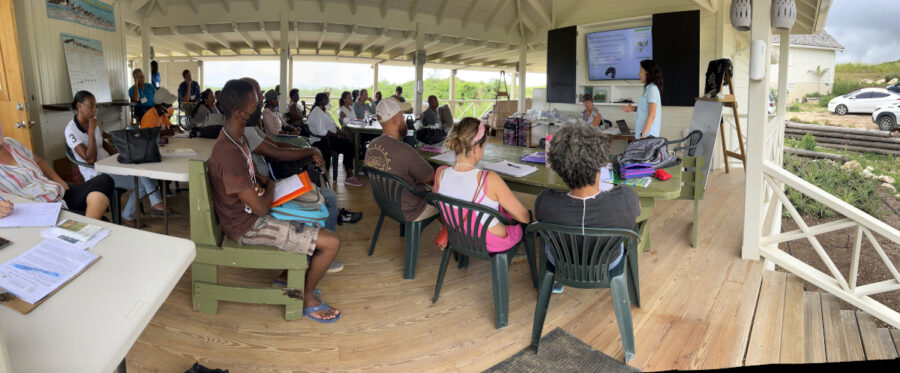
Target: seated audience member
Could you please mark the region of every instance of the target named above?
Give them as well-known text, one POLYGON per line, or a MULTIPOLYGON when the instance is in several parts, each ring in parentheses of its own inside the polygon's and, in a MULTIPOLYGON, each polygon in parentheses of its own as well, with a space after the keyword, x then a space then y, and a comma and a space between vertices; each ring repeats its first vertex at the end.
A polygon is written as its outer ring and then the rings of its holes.
POLYGON ((299 90, 295 88, 290 90, 289 96, 290 100, 288 113, 288 122, 291 126, 298 127, 303 123, 303 119, 305 115, 304 108, 300 106, 299 99, 299 90))
MULTIPOLYGON (((72 107, 77 112, 65 129, 66 144, 72 151, 76 160, 91 164, 117 153, 116 149, 110 144, 103 140, 102 133, 96 115, 97 111, 95 97, 89 91, 78 91, 75 96, 72 107)), ((162 216, 164 211, 161 194, 157 189, 157 180, 139 176, 138 181, 139 196, 142 198, 148 194, 152 207, 151 214, 162 216)), ((136 227, 135 215, 137 207, 134 197, 130 195, 121 213, 122 222, 131 227, 136 227)), ((135 191, 135 177, 123 175, 109 175, 114 181, 115 187, 135 191)), ((92 167, 79 166, 79 170, 86 182, 100 175, 92 167)))
MULTIPOLYGON (((528 223, 530 219, 529 212, 515 196, 502 179, 494 172, 480 170, 476 166, 483 156, 487 137, 485 126, 477 119, 467 116, 452 128, 445 142, 445 146, 456 153, 456 161, 452 167, 441 167, 435 173, 434 192, 450 197, 479 204, 501 212, 508 217, 523 223, 528 223)), ((523 232, 521 224, 507 226, 495 219, 491 221, 486 239, 488 252, 499 252, 506 251, 521 240, 523 232)), ((484 216, 482 223, 489 217, 484 216)))
POLYGON ((401 86, 397 86, 395 90, 395 95, 391 96, 392 97, 396 100, 401 103, 405 103, 406 101, 403 97, 403 90, 401 86))
MULTIPOLYGON (((402 113, 411 107, 408 103, 402 103, 392 98, 386 98, 377 106, 376 112, 383 129, 383 134, 372 141, 367 149, 364 165, 398 176, 418 192, 428 192, 428 185, 434 181, 434 169, 416 150, 409 145, 401 141, 408 129, 402 113)), ((409 221, 420 221, 437 214, 438 210, 433 206, 427 203, 424 198, 403 191, 401 198, 401 207, 405 218, 409 221)))
POLYGON ((422 115, 422 122, 424 126, 435 126, 435 124, 437 128, 442 128, 441 122, 438 113, 438 109, 439 103, 437 97, 433 95, 430 95, 427 100, 428 106, 427 110, 424 111, 422 115))
MULTIPOLYGON (((46 161, 35 155, 25 146, 13 138, 4 137, 2 126, 0 126, 0 192, 21 197, 36 202, 62 202, 64 207, 69 210, 94 219, 101 219, 108 206, 114 189, 114 180, 108 175, 99 175, 83 183, 71 186, 62 179, 46 161)), ((0 210, 10 212, 15 208, 12 203, 1 203, 0 210)))
MULTIPOLYGON (((316 147, 322 151, 323 156, 330 157, 331 155, 330 151, 336 151, 343 155, 343 165, 348 176, 345 180, 345 185, 352 186, 362 186, 362 184, 354 174, 353 169, 353 153, 355 150, 352 143, 342 134, 340 133, 334 120, 328 112, 330 108, 329 99, 327 93, 320 93, 316 95, 314 106, 311 110, 307 121, 310 129, 312 145, 316 147)), ((332 167, 337 167, 337 165, 332 165, 332 167)))
MULTIPOLYGON (((611 185, 599 181, 601 170, 606 165, 609 148, 609 140, 598 127, 586 126, 566 126, 559 130, 552 139, 548 155, 550 166, 562 179, 570 189, 569 191, 546 189, 537 196, 535 203, 535 219, 540 222, 594 228, 618 228, 633 229, 640 212, 639 200, 637 194, 631 187, 616 187, 610 189, 611 185)), ((621 247, 620 253, 610 264, 611 277, 623 272, 621 247)), ((554 292, 562 292, 562 286, 554 285, 554 292)), ((549 254, 550 266, 556 262, 549 254)))
POLYGON ((178 91, 178 99, 181 104, 190 104, 195 105, 199 103, 200 99, 200 88, 198 83, 192 80, 192 75, 190 70, 185 69, 182 73, 184 81, 179 84, 178 91))
POLYGON ((340 100, 339 119, 341 124, 344 125, 349 123, 356 118, 355 114, 352 107, 353 105, 353 101, 350 92, 346 91, 342 93, 340 100))
POLYGON ((191 117, 189 122, 191 128, 196 127, 201 127, 206 125, 210 114, 221 114, 217 108, 218 106, 214 95, 212 89, 207 89, 200 94, 200 102, 194 111, 194 113, 191 117))
MULTIPOLYGON (((265 135, 261 129, 258 117, 252 116, 246 121, 245 135, 249 147, 253 153, 252 158, 258 173, 268 178, 280 179, 301 173, 311 161, 319 167, 324 167, 324 160, 319 150, 312 147, 303 148, 284 142, 275 141, 265 135)), ((353 212, 345 209, 339 209, 337 196, 330 188, 319 188, 324 198, 324 202, 329 212, 329 218, 324 228, 335 232, 336 224, 351 223, 357 223, 362 217, 362 213, 353 212)), ((262 97, 258 82, 254 79, 248 77, 240 79, 251 84, 257 96, 262 97)), ((337 272, 343 269, 342 265, 335 260, 328 272, 337 272)))
POLYGON ((221 105, 219 101, 221 96, 221 90, 216 90, 215 93, 215 97, 216 103, 215 105, 219 113, 224 113, 222 109, 221 105))
POLYGON ((273 89, 266 92, 264 97, 266 105, 262 116, 266 134, 272 136, 283 133, 285 128, 289 128, 292 130, 286 133, 295 133, 292 126, 291 128, 287 123, 286 124, 277 110, 278 105, 277 98, 277 94, 273 89))
POLYGON ((353 110, 355 114, 355 119, 364 119, 366 112, 374 116, 375 111, 372 98, 369 97, 367 89, 361 89, 359 98, 353 103, 353 110))
POLYGON ((145 80, 144 74, 141 69, 135 69, 133 72, 134 85, 129 88, 129 93, 130 101, 137 105, 133 108, 134 118, 140 121, 144 114, 152 108, 155 104, 155 94, 157 89, 151 84, 147 84, 145 80))
POLYGON ((172 104, 177 98, 165 88, 161 88, 156 94, 156 103, 152 110, 148 110, 141 119, 140 128, 162 127, 161 136, 171 136, 176 130, 181 131, 177 126, 173 126, 170 121, 169 117, 175 113, 172 104))
POLYGON ((276 219, 269 213, 274 194, 274 181, 258 174, 253 166, 244 132, 245 123, 258 108, 258 96, 251 83, 241 80, 230 80, 224 85, 221 104, 225 110, 226 122, 214 146, 208 162, 208 170, 214 207, 224 232, 227 236, 243 245, 263 245, 276 247, 285 251, 311 256, 303 293, 303 315, 315 321, 329 323, 337 321, 341 313, 316 297, 314 290, 328 269, 340 249, 341 239, 333 232, 296 222, 276 219))
POLYGON ((353 90, 352 93, 352 102, 356 102, 360 94, 360 90, 353 90))
POLYGON ((382 99, 382 95, 381 91, 377 91, 376 93, 375 91, 375 99, 373 103, 373 104, 376 108, 377 106, 381 101, 382 99))

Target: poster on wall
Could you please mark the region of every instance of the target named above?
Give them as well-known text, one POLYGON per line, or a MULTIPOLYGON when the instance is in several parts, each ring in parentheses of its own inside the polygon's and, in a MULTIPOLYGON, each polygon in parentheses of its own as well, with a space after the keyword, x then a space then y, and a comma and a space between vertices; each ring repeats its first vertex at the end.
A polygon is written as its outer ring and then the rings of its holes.
POLYGON ((113 4, 97 0, 47 0, 47 7, 48 17, 52 19, 56 19, 73 22, 107 31, 115 32, 115 24, 114 9, 113 4))
POLYGON ((100 41, 63 33, 61 35, 68 72, 73 95, 80 90, 90 91, 95 97, 97 103, 112 102, 108 76, 105 59, 102 50, 102 45, 100 41))

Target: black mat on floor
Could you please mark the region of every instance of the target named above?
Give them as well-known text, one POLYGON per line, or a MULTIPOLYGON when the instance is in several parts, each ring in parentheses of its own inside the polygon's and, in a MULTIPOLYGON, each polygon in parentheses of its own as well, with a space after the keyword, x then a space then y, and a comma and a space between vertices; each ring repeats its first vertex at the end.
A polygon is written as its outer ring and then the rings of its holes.
POLYGON ((594 349, 589 345, 567 333, 560 328, 556 328, 541 339, 539 353, 535 354, 533 349, 529 346, 509 358, 486 370, 485 372, 515 372, 520 373, 537 372, 638 372, 638 370, 626 365, 622 362, 594 349))

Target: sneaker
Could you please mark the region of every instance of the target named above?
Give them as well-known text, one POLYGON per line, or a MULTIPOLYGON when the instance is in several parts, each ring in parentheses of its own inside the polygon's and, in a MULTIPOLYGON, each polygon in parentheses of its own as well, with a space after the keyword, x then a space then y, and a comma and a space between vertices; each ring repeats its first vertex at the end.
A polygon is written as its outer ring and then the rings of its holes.
POLYGON ((350 186, 356 187, 360 187, 363 186, 363 185, 356 176, 351 176, 353 177, 346 178, 345 181, 345 185, 350 186))
POLYGON ((552 293, 557 294, 563 293, 565 287, 557 282, 554 282, 552 290, 552 293))
POLYGON ((355 224, 361 220, 363 216, 363 212, 355 212, 351 211, 341 208, 338 217, 337 224, 341 225, 345 223, 351 224, 355 224))
POLYGON ((344 267, 343 264, 340 263, 334 260, 327 271, 327 273, 334 273, 342 271, 344 267))

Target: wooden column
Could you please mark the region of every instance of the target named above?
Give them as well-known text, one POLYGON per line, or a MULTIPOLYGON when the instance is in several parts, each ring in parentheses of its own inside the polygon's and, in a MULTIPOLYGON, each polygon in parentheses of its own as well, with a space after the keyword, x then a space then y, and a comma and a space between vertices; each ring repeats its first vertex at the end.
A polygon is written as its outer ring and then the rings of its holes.
POLYGON ((280 20, 280 39, 279 43, 280 53, 280 80, 281 92, 279 103, 279 110, 282 114, 288 112, 289 92, 288 87, 289 81, 288 74, 288 70, 290 62, 289 27, 288 12, 282 12, 280 20))
MULTIPOLYGON (((748 139, 746 157, 743 243, 742 248, 742 259, 759 260, 759 250, 762 233, 763 217, 765 213, 763 172, 762 168, 764 156, 766 126, 767 122, 768 88, 768 70, 770 58, 771 40, 771 1, 753 1, 752 6, 751 41, 750 52, 751 56, 761 52, 752 46, 753 42, 758 40, 764 42, 766 46, 760 59, 766 68, 761 80, 754 80, 750 79, 748 93, 748 120, 747 127, 748 139)), ((788 45, 789 39, 782 42, 788 45)))
MULTIPOLYGON (((421 116, 422 112, 424 85, 423 72, 425 60, 416 57, 415 64, 415 85, 414 87, 415 97, 413 110, 416 117, 421 116)), ((417 56, 424 56, 424 34, 422 25, 419 23, 416 24, 416 52, 417 56)))
POLYGON ((456 81, 457 69, 451 69, 450 82, 449 103, 448 103, 451 110, 455 116, 456 105, 455 107, 456 101, 456 81))
POLYGON ((150 63, 151 62, 150 51, 151 47, 150 42, 152 32, 150 26, 149 17, 144 16, 142 20, 141 25, 141 41, 142 59, 141 68, 145 75, 145 81, 152 82, 150 63))
POLYGON ((518 112, 526 112, 526 86, 527 64, 527 46, 523 43, 520 47, 518 75, 518 92, 517 96, 518 104, 518 112))

